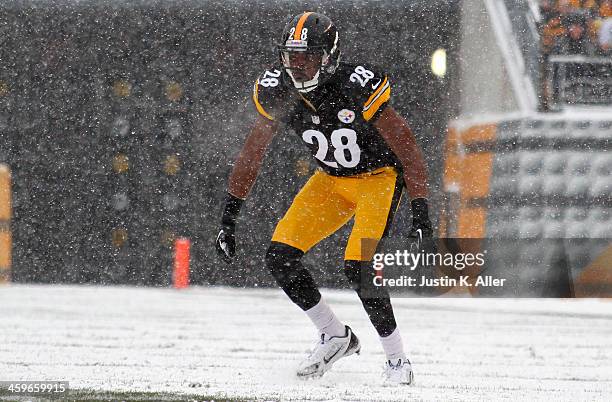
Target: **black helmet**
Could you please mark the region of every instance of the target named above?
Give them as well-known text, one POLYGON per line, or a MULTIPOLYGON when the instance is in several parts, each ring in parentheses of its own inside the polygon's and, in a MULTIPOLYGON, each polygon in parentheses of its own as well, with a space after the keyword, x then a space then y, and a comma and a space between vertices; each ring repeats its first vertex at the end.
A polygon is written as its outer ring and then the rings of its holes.
POLYGON ((280 60, 286 72, 296 89, 301 92, 309 92, 327 80, 335 72, 339 62, 340 52, 338 48, 338 33, 336 27, 329 18, 321 14, 313 12, 305 12, 293 17, 284 29, 281 43, 278 47, 280 60))

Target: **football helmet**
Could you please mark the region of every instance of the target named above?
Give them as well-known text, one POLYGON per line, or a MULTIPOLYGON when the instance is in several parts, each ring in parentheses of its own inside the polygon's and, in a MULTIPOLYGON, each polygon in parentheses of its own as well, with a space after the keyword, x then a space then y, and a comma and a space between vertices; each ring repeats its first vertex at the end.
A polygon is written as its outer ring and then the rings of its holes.
POLYGON ((331 77, 337 69, 340 57, 340 52, 338 48, 338 33, 336 27, 328 17, 315 12, 304 12, 293 17, 284 29, 281 43, 277 46, 281 63, 293 85, 298 91, 303 93, 311 91, 331 77))

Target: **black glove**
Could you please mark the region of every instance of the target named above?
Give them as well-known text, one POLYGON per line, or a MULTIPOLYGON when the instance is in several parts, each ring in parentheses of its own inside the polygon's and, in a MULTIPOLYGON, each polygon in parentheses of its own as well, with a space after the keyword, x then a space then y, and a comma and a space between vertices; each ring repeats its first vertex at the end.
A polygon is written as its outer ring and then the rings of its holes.
POLYGON ((216 249, 219 256, 227 263, 231 263, 235 254, 235 227, 228 225, 222 225, 216 239, 216 249))
POLYGON ((417 250, 421 250, 425 240, 431 239, 433 235, 433 231, 431 223, 429 219, 427 199, 423 198, 416 198, 411 201, 411 205, 413 217, 412 227, 408 237, 417 241, 415 243, 417 250))
POLYGON ((235 230, 236 220, 241 207, 244 201, 228 193, 222 218, 221 228, 216 238, 215 245, 218 255, 228 264, 232 262, 235 255, 236 244, 235 243, 235 230))

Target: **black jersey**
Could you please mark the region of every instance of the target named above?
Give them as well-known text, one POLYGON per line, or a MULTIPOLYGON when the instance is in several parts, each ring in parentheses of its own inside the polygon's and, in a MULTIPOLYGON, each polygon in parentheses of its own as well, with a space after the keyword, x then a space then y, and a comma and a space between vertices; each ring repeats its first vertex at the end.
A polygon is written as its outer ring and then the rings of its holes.
POLYGON ((386 166, 399 166, 399 162, 373 124, 380 113, 386 106, 390 97, 390 84, 387 76, 367 66, 341 63, 332 78, 311 92, 300 94, 280 67, 272 68, 260 76, 255 84, 253 92, 253 101, 259 113, 269 119, 285 123, 294 130, 308 147, 322 169, 331 175, 338 176, 348 176, 368 172, 386 166))

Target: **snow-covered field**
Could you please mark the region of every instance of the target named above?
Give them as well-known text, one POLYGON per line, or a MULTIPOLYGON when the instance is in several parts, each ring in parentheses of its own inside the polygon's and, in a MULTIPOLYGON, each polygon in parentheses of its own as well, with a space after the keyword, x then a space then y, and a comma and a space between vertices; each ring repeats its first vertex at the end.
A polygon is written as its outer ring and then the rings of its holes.
POLYGON ((71 387, 94 390, 166 392, 182 399, 182 394, 266 400, 521 400, 612 400, 612 301, 586 300, 515 300, 493 299, 395 299, 394 304, 400 327, 415 370, 415 383, 412 387, 382 388, 379 381, 383 355, 375 333, 354 293, 342 291, 323 291, 324 295, 342 320, 351 325, 363 343, 362 354, 340 360, 332 371, 319 380, 301 381, 294 377, 294 367, 313 341, 315 333, 306 317, 278 290, 264 289, 193 288, 186 290, 115 287, 9 285, 0 287, 0 380, 68 380, 71 387))

